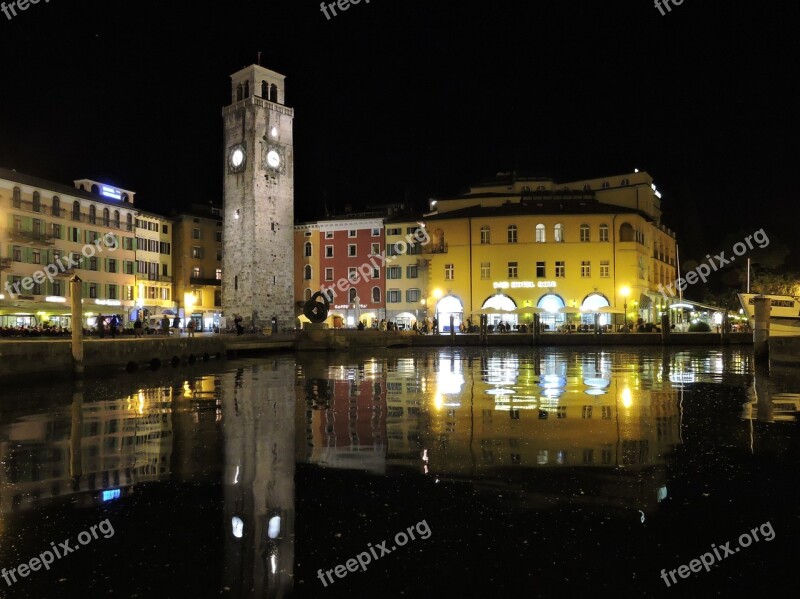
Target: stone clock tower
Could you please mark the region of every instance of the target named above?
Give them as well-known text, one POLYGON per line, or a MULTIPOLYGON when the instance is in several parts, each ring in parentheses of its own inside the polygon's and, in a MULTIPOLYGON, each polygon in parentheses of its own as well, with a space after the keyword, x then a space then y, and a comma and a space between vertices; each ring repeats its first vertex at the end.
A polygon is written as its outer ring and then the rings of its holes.
POLYGON ((223 109, 224 131, 224 218, 222 299, 224 314, 228 322, 232 322, 235 314, 242 316, 246 325, 251 322, 258 328, 270 327, 273 317, 277 318, 279 330, 294 326, 294 274, 293 237, 294 218, 293 109, 284 105, 284 76, 260 66, 252 65, 232 75, 232 90, 231 103, 223 109))

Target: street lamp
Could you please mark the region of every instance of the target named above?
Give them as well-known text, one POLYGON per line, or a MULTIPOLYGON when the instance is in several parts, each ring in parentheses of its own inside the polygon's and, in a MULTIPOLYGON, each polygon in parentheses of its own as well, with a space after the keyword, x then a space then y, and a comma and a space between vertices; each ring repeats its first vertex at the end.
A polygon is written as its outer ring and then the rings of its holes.
POLYGON ((628 332, 627 308, 627 300, 630 294, 630 288, 627 286, 623 286, 620 291, 624 299, 624 332, 628 332))

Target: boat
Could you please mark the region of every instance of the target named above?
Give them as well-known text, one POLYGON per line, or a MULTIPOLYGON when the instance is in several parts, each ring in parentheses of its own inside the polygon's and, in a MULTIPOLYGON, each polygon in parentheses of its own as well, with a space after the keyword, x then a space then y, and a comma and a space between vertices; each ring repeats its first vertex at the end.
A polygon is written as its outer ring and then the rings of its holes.
POLYGON ((770 337, 793 336, 800 336, 800 299, 787 295, 776 295, 739 293, 738 297, 752 330, 755 326, 754 301, 755 297, 768 297, 771 301, 771 309, 769 327, 770 337))

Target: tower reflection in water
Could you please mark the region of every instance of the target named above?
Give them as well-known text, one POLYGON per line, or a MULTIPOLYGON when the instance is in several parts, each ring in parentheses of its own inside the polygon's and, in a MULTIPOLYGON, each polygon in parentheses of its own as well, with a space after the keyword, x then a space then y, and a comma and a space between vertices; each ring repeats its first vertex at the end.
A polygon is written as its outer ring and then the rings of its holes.
POLYGON ((295 391, 294 387, 295 365, 291 360, 277 360, 222 375, 221 388, 223 412, 224 456, 224 520, 225 550, 224 585, 235 597, 288 597, 292 588, 294 553, 294 529, 295 391))

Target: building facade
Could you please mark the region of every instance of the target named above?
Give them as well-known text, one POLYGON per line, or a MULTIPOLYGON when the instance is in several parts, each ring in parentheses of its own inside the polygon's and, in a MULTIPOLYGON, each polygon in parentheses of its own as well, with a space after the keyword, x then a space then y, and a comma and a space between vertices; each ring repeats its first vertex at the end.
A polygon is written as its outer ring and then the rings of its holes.
POLYGON ((176 216, 173 221, 173 248, 174 295, 179 305, 179 313, 182 328, 186 326, 189 318, 193 319, 197 331, 213 331, 220 323, 222 303, 223 225, 221 208, 212 206, 194 205, 192 209, 176 216))
POLYGON ((421 325, 427 316, 428 272, 429 259, 424 253, 430 241, 420 220, 407 217, 394 217, 386 220, 385 226, 386 248, 385 282, 386 286, 386 320, 394 322, 402 329, 411 329, 416 321, 421 325))
POLYGON ((175 317, 178 308, 173 291, 173 273, 172 244, 173 222, 170 218, 152 213, 139 211, 135 222, 136 232, 136 275, 135 298, 136 308, 143 311, 143 316, 165 314, 175 317))
POLYGON ((3 224, 0 246, 0 274, 2 281, 0 292, 0 327, 71 326, 69 279, 77 274, 82 281, 84 326, 93 328, 97 314, 116 314, 125 322, 134 304, 135 274, 134 193, 87 179, 75 181, 75 188, 5 169, 0 169, 0 220, 3 224))
MULTIPOLYGON (((445 331, 452 315, 456 326, 468 318, 477 321, 479 311, 511 310, 535 307, 544 311, 540 316, 548 330, 595 322, 590 311, 605 308, 608 313, 600 315, 600 324, 621 324, 624 311, 629 322, 656 322, 671 302, 662 298, 657 285, 676 279, 676 236, 661 224, 660 194, 647 173, 637 172, 613 178, 589 180, 558 184, 548 179, 530 179, 508 176, 476 186, 463 196, 433 200, 425 222, 432 241, 425 250, 430 262, 427 300, 445 331), (618 322, 614 323, 614 311, 620 312, 618 322)), ((492 325, 504 320, 513 325, 530 319, 532 315, 489 314, 492 325)))
POLYGON ((232 75, 231 103, 223 109, 225 154, 224 185, 225 236, 223 302, 226 317, 231 320, 236 314, 257 328, 293 328, 295 317, 293 236, 294 232, 294 198, 293 109, 285 105, 285 76, 257 65, 252 65, 232 75))

